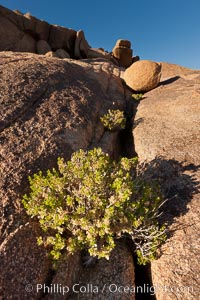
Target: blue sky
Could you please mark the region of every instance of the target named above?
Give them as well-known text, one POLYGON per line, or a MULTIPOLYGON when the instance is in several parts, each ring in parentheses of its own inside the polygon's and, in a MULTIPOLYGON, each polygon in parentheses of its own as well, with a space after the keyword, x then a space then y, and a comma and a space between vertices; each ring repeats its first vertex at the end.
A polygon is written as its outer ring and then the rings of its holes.
POLYGON ((195 69, 200 69, 200 0, 133 0, 103 0, 99 1, 89 0, 34 0, 30 1, 26 0, 10 0, 2 1, 0 0, 0 4, 11 9, 17 9, 24 13, 29 12, 33 15, 50 23, 60 25, 77 30, 82 29, 84 30, 86 38, 91 46, 95 48, 102 47, 106 50, 111 51, 117 39, 127 39, 131 41, 134 55, 139 55, 141 59, 148 59, 156 61, 164 61, 177 64, 195 69))

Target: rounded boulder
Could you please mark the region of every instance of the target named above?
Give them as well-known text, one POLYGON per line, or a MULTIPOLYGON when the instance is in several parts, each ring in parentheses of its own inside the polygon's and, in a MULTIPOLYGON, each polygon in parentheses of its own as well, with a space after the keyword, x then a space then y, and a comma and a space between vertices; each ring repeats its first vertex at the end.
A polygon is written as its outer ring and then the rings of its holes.
POLYGON ((38 55, 39 54, 44 55, 50 51, 51 51, 51 47, 50 46, 47 42, 48 41, 42 40, 38 40, 36 46, 38 55))
POLYGON ((126 70, 124 73, 124 79, 127 86, 128 86, 135 91, 142 92, 146 92, 151 90, 158 86, 159 82, 160 82, 161 72, 161 65, 158 63, 152 61, 146 60, 141 60, 134 63, 128 68, 126 70))
POLYGON ((62 59, 69 58, 70 58, 70 55, 63 49, 57 49, 55 52, 55 56, 62 59))

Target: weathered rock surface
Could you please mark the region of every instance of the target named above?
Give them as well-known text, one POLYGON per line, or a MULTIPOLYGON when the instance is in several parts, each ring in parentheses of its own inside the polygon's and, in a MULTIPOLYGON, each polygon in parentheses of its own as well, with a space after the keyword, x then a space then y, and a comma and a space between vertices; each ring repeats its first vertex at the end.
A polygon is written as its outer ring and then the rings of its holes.
POLYGON ((159 82, 160 82, 161 72, 161 67, 158 63, 147 60, 140 60, 142 61, 137 61, 128 68, 124 73, 124 79, 127 85, 128 86, 135 91, 144 92, 150 91, 151 90, 158 86, 159 82))
POLYGON ((200 180, 200 71, 195 71, 171 64, 162 63, 162 77, 159 87, 145 94, 145 98, 139 103, 135 119, 135 127, 133 131, 135 145, 135 149, 141 162, 147 160, 150 164, 149 172, 151 176, 158 177, 166 197, 170 199, 165 205, 163 219, 167 221, 173 234, 162 248, 163 254, 159 259, 151 263, 153 286, 158 287, 156 295, 156 300, 174 300, 180 299, 189 300, 198 298, 200 282, 199 276, 200 272, 200 227, 199 218, 200 208, 199 204, 200 196, 198 187, 200 180))
MULTIPOLYGON (((28 183, 27 176, 37 172, 40 168, 44 171, 56 166, 56 161, 59 156, 69 160, 71 153, 81 148, 86 149, 100 146, 112 156, 117 156, 118 142, 118 133, 105 133, 100 118, 109 109, 125 109, 124 89, 120 77, 120 70, 106 60, 92 60, 92 63, 79 61, 53 59, 32 54, 1 52, 0 58, 0 188, 1 221, 0 226, 0 262, 1 268, 0 277, 1 295, 3 299, 41 299, 44 295, 43 291, 36 293, 36 284, 49 284, 61 278, 65 284, 70 286, 78 281, 83 268, 80 263, 80 254, 76 255, 68 261, 61 264, 54 275, 51 270, 51 263, 46 255, 46 250, 36 245, 36 238, 40 233, 36 220, 30 220, 26 215, 21 204, 22 195, 28 191, 28 183), (32 288, 29 284, 33 286, 33 292, 28 291, 32 288)), ((118 274, 119 256, 123 256, 123 250, 118 254, 114 255, 112 263, 108 263, 107 267, 113 275, 118 274)), ((132 281, 125 270, 121 274, 121 284, 132 281)), ((123 264, 126 260, 130 270, 135 268, 130 264, 130 258, 125 250, 123 260, 123 264)), ((96 279, 91 277, 91 281, 96 279)))

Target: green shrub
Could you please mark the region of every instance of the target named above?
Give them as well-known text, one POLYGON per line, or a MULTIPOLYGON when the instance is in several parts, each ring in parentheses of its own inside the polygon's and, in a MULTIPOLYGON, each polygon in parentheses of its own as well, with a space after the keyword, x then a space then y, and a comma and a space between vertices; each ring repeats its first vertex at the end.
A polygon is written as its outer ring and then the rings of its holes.
POLYGON ((137 101, 140 101, 143 97, 143 93, 138 93, 136 94, 132 94, 132 98, 137 101))
POLYGON ((126 158, 122 158, 117 162, 113 160, 99 148, 86 152, 81 150, 73 154, 70 161, 66 162, 62 159, 58 159, 58 170, 47 171, 47 175, 43 175, 41 171, 29 179, 31 190, 30 194, 23 197, 23 204, 29 216, 38 218, 41 227, 45 233, 43 237, 38 237, 38 244, 51 247, 51 254, 55 259, 59 258, 63 249, 67 248, 68 253, 73 253, 79 249, 88 249, 91 256, 103 257, 108 259, 111 251, 115 246, 115 240, 122 237, 126 237, 133 240, 135 247, 134 251, 138 256, 138 263, 144 264, 155 258, 158 246, 165 240, 165 231, 164 227, 159 227, 157 219, 158 211, 163 200, 159 189, 155 184, 150 185, 142 180, 141 176, 137 176, 136 166, 138 165, 137 158, 130 159, 126 158))
POLYGON ((126 119, 124 115, 124 112, 119 110, 108 110, 108 113, 106 114, 102 117, 100 119, 104 126, 106 128, 111 131, 119 130, 120 129, 124 129, 126 125, 126 119))

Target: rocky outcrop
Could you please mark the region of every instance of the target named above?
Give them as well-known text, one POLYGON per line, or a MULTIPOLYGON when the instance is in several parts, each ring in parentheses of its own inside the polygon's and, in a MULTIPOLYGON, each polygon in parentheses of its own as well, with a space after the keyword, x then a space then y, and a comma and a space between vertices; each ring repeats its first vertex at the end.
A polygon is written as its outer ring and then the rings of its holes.
POLYGON ((75 54, 75 58, 87 58, 87 53, 90 48, 91 48, 87 41, 86 41, 84 33, 82 30, 80 30, 77 32, 75 44, 75 48, 74 52, 75 54))
POLYGON ((119 62, 119 66, 126 68, 130 66, 132 63, 132 52, 131 45, 130 41, 126 40, 118 40, 112 51, 113 57, 119 62))
POLYGON ((51 25, 30 15, 29 13, 23 14, 18 11, 12 11, 0 5, 0 51, 4 51, 27 52, 41 54, 43 55, 49 52, 52 52, 51 57, 66 58, 75 58, 79 59, 90 58, 95 58, 99 57, 111 60, 111 55, 107 52, 100 49, 93 49, 88 43, 82 30, 77 31, 56 25, 51 25))
MULTIPOLYGON (((30 220, 26 215, 21 204, 22 195, 28 191, 28 183, 27 176, 33 174, 41 168, 44 172, 48 169, 56 166, 57 157, 63 157, 68 160, 72 153, 79 149, 89 149, 100 146, 112 156, 118 157, 119 140, 117 132, 111 133, 105 131, 100 119, 109 109, 125 110, 125 99, 124 90, 120 77, 120 71, 111 63, 105 60, 92 60, 92 63, 75 60, 58 60, 32 54, 0 52, 0 90, 1 94, 0 113, 0 192, 1 217, 0 228, 1 233, 0 256, 1 271, 0 276, 1 296, 9 300, 14 294, 17 299, 40 299, 44 293, 42 289, 36 293, 36 284, 48 284, 55 282, 54 278, 65 278, 65 284, 70 286, 78 281, 82 269, 80 254, 77 254, 68 261, 61 264, 57 271, 51 271, 51 263, 44 248, 37 246, 36 237, 40 234, 40 230, 35 220, 30 220)), ((112 263, 107 263, 107 267, 113 275, 118 273, 118 253, 112 257, 112 263)), ((123 263, 128 260, 129 270, 134 271, 134 267, 126 251, 122 249, 120 254, 124 258, 123 263)), ((125 269, 121 274, 121 284, 131 281, 125 269)))
POLYGON ((135 148, 141 162, 147 160, 149 164, 149 174, 160 181, 164 193, 168 201, 163 208, 164 212, 162 219, 167 222, 171 233, 167 242, 162 248, 162 255, 157 261, 153 261, 151 265, 152 277, 152 282, 155 287, 157 300, 175 300, 179 299, 190 300, 198 298, 200 281, 199 280, 199 252, 200 227, 199 220, 199 200, 200 196, 198 187, 200 183, 200 136, 199 132, 200 124, 200 71, 195 71, 171 64, 162 63, 162 77, 159 87, 145 94, 145 97, 138 106, 133 129, 135 148))
POLYGON ((142 60, 136 62, 126 69, 124 73, 124 77, 123 77, 127 86, 129 86, 132 90, 140 92, 146 92, 157 87, 160 81, 161 73, 161 67, 158 63, 147 60, 142 60))
POLYGON ((69 53, 71 57, 74 57, 74 51, 76 36, 76 32, 77 31, 60 26, 55 25, 51 25, 44 21, 38 19, 30 15, 29 13, 23 14, 18 11, 12 11, 0 5, 0 51, 10 51, 29 52, 33 53, 44 54, 50 51, 55 51, 59 49, 62 49, 69 53))
POLYGON ((23 14, 18 11, 12 11, 0 5, 0 51, 6 51, 25 52, 36 53, 41 55, 45 55, 48 53, 47 57, 55 57, 63 59, 67 58, 84 59, 103 58, 111 61, 118 66, 125 68, 129 67, 133 63, 139 60, 139 56, 132 57, 132 49, 130 49, 131 45, 130 41, 124 40, 118 40, 112 52, 108 52, 101 48, 92 48, 86 40, 83 30, 76 31, 71 29, 56 25, 51 25, 44 21, 36 18, 29 13, 23 14))

